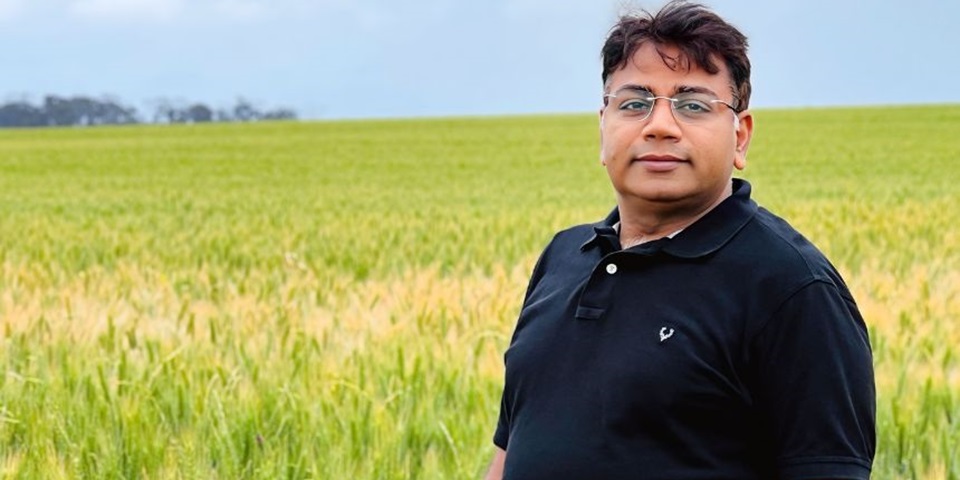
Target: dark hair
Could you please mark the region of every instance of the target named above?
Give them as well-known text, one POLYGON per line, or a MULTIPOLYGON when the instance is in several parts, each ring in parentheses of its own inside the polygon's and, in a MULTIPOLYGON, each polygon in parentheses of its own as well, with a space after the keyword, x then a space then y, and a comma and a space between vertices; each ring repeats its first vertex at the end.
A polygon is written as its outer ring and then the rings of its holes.
POLYGON ((747 56, 747 38, 736 28, 702 5, 679 0, 673 0, 654 15, 644 10, 639 14, 621 16, 609 33, 601 53, 603 69, 602 78, 604 85, 613 72, 624 67, 643 43, 649 41, 657 45, 673 45, 681 51, 680 58, 672 58, 657 49, 666 64, 671 68, 688 68, 696 66, 711 74, 719 73, 719 69, 710 56, 715 55, 723 60, 730 72, 737 111, 744 111, 748 106, 751 92, 750 77, 750 62, 747 56))

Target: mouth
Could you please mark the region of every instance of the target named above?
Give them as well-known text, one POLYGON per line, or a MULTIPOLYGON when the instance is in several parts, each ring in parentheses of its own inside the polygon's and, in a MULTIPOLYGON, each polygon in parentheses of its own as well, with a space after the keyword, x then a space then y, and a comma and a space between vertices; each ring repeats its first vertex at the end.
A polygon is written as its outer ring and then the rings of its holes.
POLYGON ((640 164, 645 170, 653 172, 668 172, 673 170, 688 162, 688 161, 678 157, 670 155, 648 154, 636 158, 632 161, 640 164))

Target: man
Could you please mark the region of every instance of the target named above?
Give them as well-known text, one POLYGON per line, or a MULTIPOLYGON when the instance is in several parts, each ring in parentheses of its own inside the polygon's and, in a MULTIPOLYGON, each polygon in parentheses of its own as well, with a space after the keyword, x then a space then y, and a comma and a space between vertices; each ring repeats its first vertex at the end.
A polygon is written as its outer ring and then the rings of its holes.
POLYGON ((866 327, 843 280, 826 258, 790 225, 750 200, 751 185, 731 176, 734 168, 743 170, 753 130, 746 38, 735 28, 701 5, 672 1, 655 15, 624 16, 613 28, 602 50, 604 105, 600 112, 600 158, 616 192, 617 206, 604 221, 559 232, 544 251, 533 272, 511 344, 505 355, 506 379, 494 442, 497 448, 487 479, 869 479, 875 447, 875 396, 871 354, 866 327))

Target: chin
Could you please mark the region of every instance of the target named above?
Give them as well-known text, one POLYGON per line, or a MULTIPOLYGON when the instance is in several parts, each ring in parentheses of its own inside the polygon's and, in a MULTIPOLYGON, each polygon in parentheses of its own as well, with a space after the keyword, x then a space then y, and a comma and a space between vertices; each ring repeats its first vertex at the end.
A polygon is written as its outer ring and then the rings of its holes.
POLYGON ((681 201, 697 194, 691 188, 680 185, 671 185, 667 184, 655 185, 650 185, 651 182, 647 182, 647 184, 633 188, 627 188, 622 191, 622 195, 626 197, 630 197, 645 201, 654 202, 666 202, 681 201))
POLYGON ((659 190, 652 192, 636 192, 638 191, 626 192, 621 195, 624 199, 635 201, 663 204, 680 203, 686 203, 690 200, 691 195, 680 192, 659 190))

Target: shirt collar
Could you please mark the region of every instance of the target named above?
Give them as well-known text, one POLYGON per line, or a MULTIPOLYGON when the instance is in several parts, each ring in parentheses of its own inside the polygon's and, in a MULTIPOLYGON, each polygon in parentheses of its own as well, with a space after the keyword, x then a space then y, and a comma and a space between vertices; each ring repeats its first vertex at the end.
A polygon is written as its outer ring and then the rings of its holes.
POLYGON ((605 219, 592 225, 594 233, 591 237, 580 246, 580 251, 585 251, 590 248, 601 245, 605 237, 618 236, 617 228, 615 227, 619 222, 619 209, 615 207, 608 215, 605 219))
MULTIPOLYGON (((662 248, 664 252, 677 257, 686 258, 695 258, 708 255, 718 250, 729 241, 752 219, 759 206, 750 198, 751 186, 746 180, 732 179, 733 193, 701 218, 681 231, 662 248)), ((615 207, 605 219, 592 225, 594 233, 580 248, 582 252, 599 245, 605 236, 617 235, 614 225, 620 220, 619 210, 615 207)))

